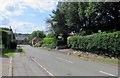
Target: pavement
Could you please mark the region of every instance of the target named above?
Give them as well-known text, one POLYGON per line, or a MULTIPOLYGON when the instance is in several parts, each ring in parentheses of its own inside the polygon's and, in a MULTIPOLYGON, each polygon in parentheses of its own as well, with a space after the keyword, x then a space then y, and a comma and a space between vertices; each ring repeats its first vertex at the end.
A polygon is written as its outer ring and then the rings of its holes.
POLYGON ((2 76, 9 76, 9 68, 10 62, 10 58, 6 57, 2 57, 1 59, 2 59, 1 65, 2 69, 2 76))
POLYGON ((2 77, 2 58, 0 56, 0 77, 2 77))
POLYGON ((21 56, 19 53, 16 53, 14 58, 13 59, 13 76, 118 76, 118 67, 116 66, 111 65, 103 63, 96 62, 92 61, 88 61, 83 59, 77 58, 79 57, 70 56, 63 53, 61 53, 57 51, 51 51, 43 50, 40 48, 30 47, 32 46, 26 45, 22 45, 22 47, 26 53, 26 55, 25 56, 21 56))

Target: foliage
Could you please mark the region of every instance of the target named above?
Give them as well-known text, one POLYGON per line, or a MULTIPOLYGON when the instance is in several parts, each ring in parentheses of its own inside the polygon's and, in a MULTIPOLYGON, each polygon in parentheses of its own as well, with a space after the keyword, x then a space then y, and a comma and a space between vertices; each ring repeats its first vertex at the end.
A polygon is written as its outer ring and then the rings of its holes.
POLYGON ((55 48, 56 46, 56 39, 54 38, 44 38, 43 41, 43 45, 42 46, 50 48, 55 48))
POLYGON ((45 38, 44 37, 46 36, 43 31, 36 30, 38 31, 33 31, 29 36, 30 41, 31 40, 35 37, 45 38))
POLYGON ((110 33, 99 33, 91 35, 85 36, 73 36, 68 38, 68 46, 74 49, 81 50, 89 51, 100 55, 103 55, 111 57, 119 57, 120 53, 119 54, 120 50, 120 31, 116 32, 110 33))
POLYGON ((93 32, 98 32, 98 30, 106 31, 115 29, 116 30, 120 30, 119 23, 118 24, 120 13, 119 8, 120 6, 118 1, 118 3, 108 2, 110 3, 106 2, 105 3, 103 2, 71 2, 73 3, 69 2, 59 2, 56 10, 53 11, 53 16, 52 14, 50 19, 48 19, 47 23, 51 24, 51 26, 53 29, 55 33, 56 34, 58 35, 61 34, 65 35, 63 34, 69 35, 69 33, 73 32, 78 33, 76 32, 80 32, 80 29, 83 29, 87 31, 88 31, 92 32, 87 34, 91 34, 93 32))
POLYGON ((2 28, 1 32, 2 30, 2 44, 4 47, 5 48, 10 48, 11 36, 11 34, 7 31, 9 30, 3 30, 2 28))
POLYGON ((46 35, 46 38, 55 38, 55 34, 54 33, 50 33, 46 35))
POLYGON ((119 7, 120 7, 119 3, 105 2, 59 2, 56 10, 53 10, 53 15, 50 16, 52 17, 47 20, 47 23, 52 26, 51 27, 53 30, 55 34, 56 38, 61 34, 62 34, 62 38, 63 36, 65 42, 67 42, 67 38, 70 34, 71 32, 76 33, 82 33, 80 32, 84 33, 81 35, 89 35, 93 33, 97 33, 100 29, 103 33, 103 31, 120 30, 120 18, 117 16, 120 16, 120 11, 119 7), (81 29, 84 31, 86 32, 82 32, 81 29))
POLYGON ((12 49, 16 49, 17 45, 16 41, 15 40, 14 34, 13 34, 10 32, 12 31, 7 28, 1 28, 0 31, 2 35, 2 44, 4 48, 12 49))

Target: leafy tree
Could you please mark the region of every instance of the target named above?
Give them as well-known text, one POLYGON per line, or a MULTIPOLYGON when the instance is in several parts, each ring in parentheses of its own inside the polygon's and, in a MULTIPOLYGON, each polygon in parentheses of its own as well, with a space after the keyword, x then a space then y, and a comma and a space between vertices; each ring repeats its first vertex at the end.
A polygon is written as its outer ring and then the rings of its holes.
POLYGON ((56 38, 54 33, 50 33, 46 35, 46 38, 56 38))
POLYGON ((65 19, 65 15, 64 12, 61 12, 60 9, 56 9, 56 11, 53 11, 54 16, 52 16, 52 19, 50 19, 46 22, 52 25, 51 26, 55 34, 55 35, 57 39, 59 35, 62 34, 63 37, 66 42, 67 45, 67 38, 69 34, 70 30, 67 26, 66 23, 65 19))
POLYGON ((119 30, 120 28, 118 24, 119 17, 118 16, 120 13, 119 12, 120 8, 117 7, 120 7, 119 3, 115 3, 111 2, 113 3, 109 3, 105 2, 107 3, 99 3, 99 7, 97 8, 95 12, 93 12, 88 18, 90 19, 86 21, 86 24, 89 20, 89 23, 85 25, 87 26, 88 24, 88 29, 92 29, 97 31, 100 30, 105 31, 112 30, 116 29, 114 30, 119 30))
POLYGON ((36 30, 38 31, 33 31, 29 36, 30 41, 31 40, 35 37, 45 38, 44 37, 46 36, 43 31, 36 30))
POLYGON ((59 3, 58 4, 57 9, 53 11, 53 15, 51 15, 51 18, 47 20, 47 24, 48 23, 51 25, 52 31, 53 29, 56 36, 57 39, 58 35, 61 35, 62 33, 62 36, 67 43, 67 38, 71 32, 77 33, 81 33, 84 30, 86 34, 90 34, 98 32, 98 30, 105 31, 116 30, 120 30, 120 7, 119 3, 120 2, 116 3, 111 2, 113 3, 108 2, 110 3, 104 2, 61 2, 59 3))

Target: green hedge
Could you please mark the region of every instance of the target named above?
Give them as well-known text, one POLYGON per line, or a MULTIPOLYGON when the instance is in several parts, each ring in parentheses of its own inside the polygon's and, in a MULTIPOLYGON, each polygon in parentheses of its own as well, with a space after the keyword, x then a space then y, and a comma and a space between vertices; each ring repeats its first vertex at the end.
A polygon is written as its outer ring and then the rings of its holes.
POLYGON ((118 32, 108 33, 99 33, 91 35, 85 36, 73 36, 68 38, 68 46, 72 48, 73 49, 79 50, 83 50, 98 54, 107 56, 112 57, 116 57, 118 58, 120 54, 120 31, 116 31, 118 32))
POLYGON ((14 40, 11 40, 11 34, 8 28, 2 28, 1 30, 0 28, 1 36, 2 34, 1 38, 2 36, 1 40, 2 38, 2 44, 4 47, 5 48, 12 49, 16 49, 17 45, 15 38, 14 40))
POLYGON ((49 48, 55 48, 56 46, 56 39, 54 38, 44 38, 43 41, 43 45, 41 45, 49 48))
POLYGON ((11 36, 11 35, 8 31, 2 30, 2 44, 3 44, 5 48, 10 48, 11 36))

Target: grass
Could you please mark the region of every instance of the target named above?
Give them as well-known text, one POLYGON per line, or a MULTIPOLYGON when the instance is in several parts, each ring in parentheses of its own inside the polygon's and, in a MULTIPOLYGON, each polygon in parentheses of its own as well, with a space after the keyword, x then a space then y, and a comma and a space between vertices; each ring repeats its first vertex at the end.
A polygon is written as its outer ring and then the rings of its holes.
MULTIPOLYGON (((115 59, 105 58, 101 56, 96 56, 98 57, 93 56, 89 56, 80 54, 83 59, 94 61, 106 63, 116 65, 118 65, 118 62, 120 65, 120 61, 117 60, 119 59, 115 59)), ((77 54, 72 54, 73 56, 77 56, 77 54)))
POLYGON ((5 56, 10 57, 14 55, 15 51, 15 49, 6 49, 5 51, 4 49, 2 55, 5 56))
POLYGON ((21 48, 23 47, 18 46, 18 51, 21 55, 25 55, 25 51, 21 48))
POLYGON ((113 59, 100 57, 90 57, 90 60, 103 62, 106 63, 114 64, 117 65, 118 64, 118 60, 117 59, 113 59))
MULTIPOLYGON (((2 51, 2 55, 5 56, 10 57, 14 56, 14 54, 16 50, 17 49, 6 49, 2 51)), ((25 53, 23 49, 19 46, 16 48, 18 48, 18 52, 22 55, 25 55, 25 53)))

